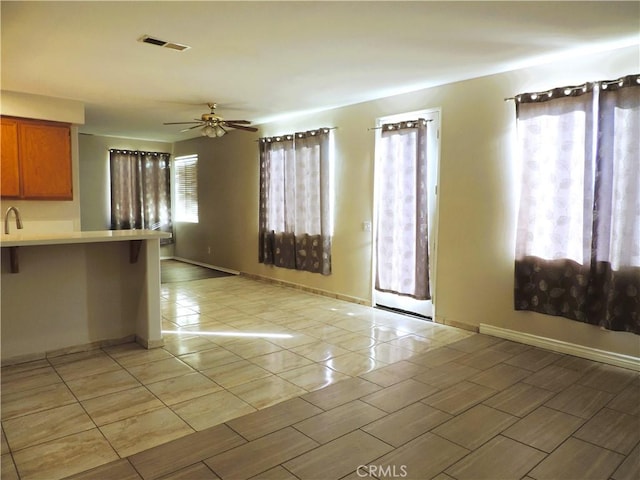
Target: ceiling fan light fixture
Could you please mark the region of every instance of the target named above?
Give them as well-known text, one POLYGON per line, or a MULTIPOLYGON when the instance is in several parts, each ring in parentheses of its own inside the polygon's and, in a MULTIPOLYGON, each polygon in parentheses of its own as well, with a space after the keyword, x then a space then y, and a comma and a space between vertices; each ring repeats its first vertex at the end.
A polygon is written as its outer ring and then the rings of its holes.
POLYGON ((202 130, 201 132, 202 136, 213 137, 217 136, 216 135, 216 133, 215 128, 210 125, 205 125, 202 130))
POLYGON ((215 114, 214 110, 216 107, 216 103, 207 103, 212 112, 203 114, 200 119, 194 119, 194 121, 180 122, 165 122, 164 125, 186 125, 195 124, 180 131, 182 132, 191 131, 200 128, 200 135, 211 138, 218 138, 223 136, 228 132, 224 127, 253 132, 257 132, 258 128, 249 126, 251 122, 247 120, 226 120, 220 116, 215 114))

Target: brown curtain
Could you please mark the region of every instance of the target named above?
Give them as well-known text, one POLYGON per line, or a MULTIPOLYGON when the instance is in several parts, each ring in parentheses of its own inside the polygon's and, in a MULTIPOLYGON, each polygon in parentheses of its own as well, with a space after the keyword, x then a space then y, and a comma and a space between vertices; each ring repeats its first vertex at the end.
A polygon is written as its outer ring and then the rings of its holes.
MULTIPOLYGON (((170 175, 170 154, 166 153, 148 152, 121 150, 110 150, 111 214, 111 230, 140 229, 157 230, 172 233, 170 175)), ((170 243, 173 239, 162 239, 160 243, 170 243)))
POLYGON ((615 81, 605 81, 578 87, 565 87, 535 94, 525 94, 516 98, 519 145, 523 168, 521 197, 517 233, 515 272, 515 308, 564 317, 600 326, 612 330, 640 333, 640 141, 640 75, 631 75, 615 81))
POLYGON ((331 194, 330 129, 325 128, 295 134, 260 139, 260 199, 259 222, 259 262, 267 264, 327 275, 331 273, 331 194))

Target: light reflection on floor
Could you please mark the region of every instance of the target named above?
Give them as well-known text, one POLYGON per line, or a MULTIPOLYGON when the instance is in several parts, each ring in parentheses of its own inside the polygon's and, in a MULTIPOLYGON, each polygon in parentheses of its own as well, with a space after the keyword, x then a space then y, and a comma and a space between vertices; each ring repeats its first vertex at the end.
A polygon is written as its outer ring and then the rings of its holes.
POLYGON ((2 368, 3 476, 15 466, 9 460, 15 461, 19 471, 35 475, 44 472, 49 479, 60 478, 170 441, 307 393, 312 392, 472 335, 468 332, 368 307, 236 276, 165 284, 161 285, 164 347, 148 350, 131 343, 2 368))

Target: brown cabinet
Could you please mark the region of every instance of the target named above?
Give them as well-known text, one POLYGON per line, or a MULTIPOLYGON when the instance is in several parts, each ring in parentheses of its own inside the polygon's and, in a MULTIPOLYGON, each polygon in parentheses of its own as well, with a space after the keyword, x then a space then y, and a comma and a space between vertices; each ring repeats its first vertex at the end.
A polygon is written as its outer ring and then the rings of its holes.
POLYGON ((0 154, 1 180, 0 192, 2 197, 45 200, 73 200, 70 130, 70 124, 8 117, 1 117, 2 141, 0 154))
POLYGON ((0 136, 1 140, 0 151, 0 191, 3 197, 20 197, 20 178, 18 156, 18 122, 14 119, 3 117, 0 119, 1 127, 0 136))

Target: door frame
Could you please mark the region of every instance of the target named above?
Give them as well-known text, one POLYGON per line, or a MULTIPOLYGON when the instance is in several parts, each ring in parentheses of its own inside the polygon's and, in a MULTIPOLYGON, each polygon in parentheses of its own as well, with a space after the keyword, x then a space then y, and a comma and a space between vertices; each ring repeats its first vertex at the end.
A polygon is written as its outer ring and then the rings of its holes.
POLYGON ((372 267, 371 284, 371 303, 373 307, 378 306, 376 297, 386 296, 390 295, 400 300, 400 304, 406 304, 410 308, 402 307, 394 307, 405 311, 410 314, 415 314, 419 316, 429 316, 434 322, 436 318, 436 300, 437 288, 436 283, 437 261, 437 242, 439 202, 439 194, 438 187, 440 183, 440 134, 442 119, 442 107, 433 107, 402 113, 382 116, 376 119, 374 155, 373 217, 372 228, 372 240, 371 263, 372 267), (380 164, 379 151, 379 143, 381 136, 381 126, 386 123, 424 118, 432 121, 434 134, 428 144, 428 155, 427 160, 429 177, 430 199, 433 204, 429 206, 429 224, 428 228, 429 240, 429 272, 431 299, 430 316, 418 311, 412 310, 410 304, 418 301, 409 297, 377 291, 375 287, 375 281, 377 265, 376 263, 378 214, 377 201, 380 164))

